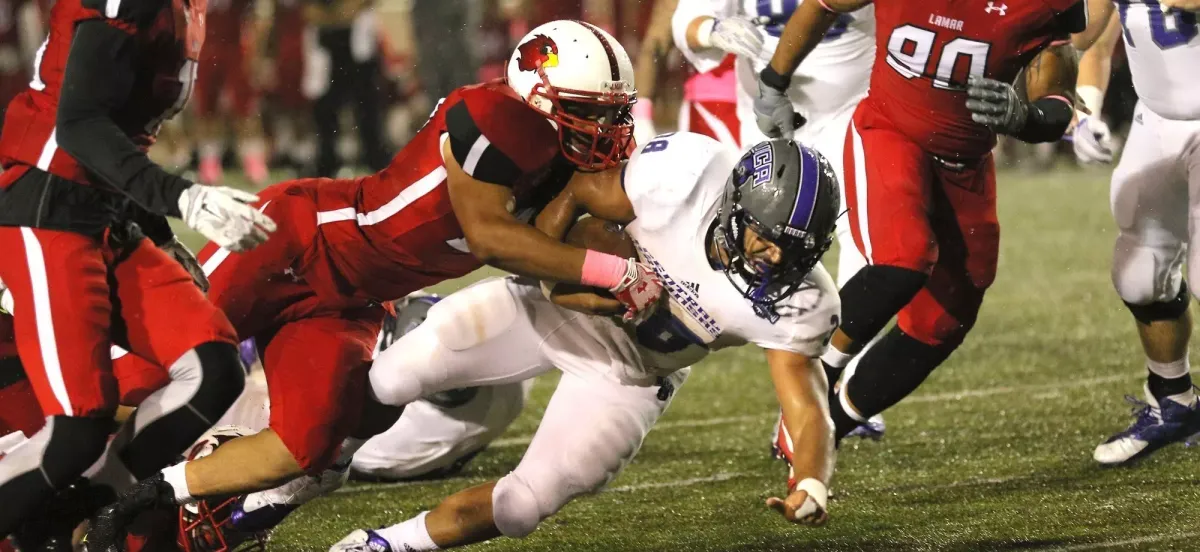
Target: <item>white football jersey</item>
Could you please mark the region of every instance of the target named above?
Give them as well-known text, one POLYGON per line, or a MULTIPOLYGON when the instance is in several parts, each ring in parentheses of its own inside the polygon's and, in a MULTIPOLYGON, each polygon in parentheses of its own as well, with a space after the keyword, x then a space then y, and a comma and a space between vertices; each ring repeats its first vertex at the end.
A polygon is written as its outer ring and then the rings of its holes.
POLYGON ((751 343, 762 347, 795 352, 812 357, 820 356, 838 322, 840 304, 835 284, 819 262, 806 279, 804 285, 777 305, 779 316, 774 322, 756 315, 751 304, 734 285, 724 271, 711 266, 706 248, 729 174, 740 156, 739 152, 703 135, 688 133, 677 133, 657 136, 632 157, 623 171, 623 184, 637 218, 626 227, 642 259, 656 270, 670 294, 669 309, 662 309, 632 330, 644 362, 658 369, 688 366, 712 350, 751 343))
MULTIPOLYGON (((820 125, 822 116, 835 114, 856 103, 866 93, 875 50, 875 28, 874 5, 869 5, 853 13, 840 15, 823 40, 805 59, 793 76, 789 93, 796 110, 807 117, 811 124, 820 125)), ((726 54, 718 49, 691 50, 686 43, 686 28, 695 17, 708 16, 718 19, 736 16, 758 18, 763 21, 764 49, 768 59, 778 45, 780 35, 787 21, 802 0, 686 0, 679 3, 673 16, 672 25, 675 45, 698 71, 705 72, 717 67, 726 54)), ((765 67, 767 59, 751 60, 739 56, 736 67, 740 98, 757 97, 757 75, 765 67)))
POLYGON ((1130 0, 1117 3, 1133 82, 1138 96, 1147 107, 1163 118, 1175 120, 1200 120, 1200 55, 1200 16, 1192 12, 1165 9, 1156 0, 1130 0))

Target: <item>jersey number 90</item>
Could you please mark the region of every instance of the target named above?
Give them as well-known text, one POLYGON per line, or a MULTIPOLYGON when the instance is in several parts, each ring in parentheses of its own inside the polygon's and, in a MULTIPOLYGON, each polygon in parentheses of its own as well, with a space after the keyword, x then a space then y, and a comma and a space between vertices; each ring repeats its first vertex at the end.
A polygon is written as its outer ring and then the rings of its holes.
MULTIPOLYGON (((934 32, 911 24, 907 24, 894 29, 888 40, 887 64, 907 79, 930 76, 926 69, 932 57, 936 36, 934 32)), ((933 87, 944 89, 962 89, 966 83, 966 75, 956 78, 955 69, 962 57, 967 58, 967 70, 969 75, 983 77, 986 70, 990 44, 966 38, 958 37, 948 42, 941 48, 932 77, 933 87)))

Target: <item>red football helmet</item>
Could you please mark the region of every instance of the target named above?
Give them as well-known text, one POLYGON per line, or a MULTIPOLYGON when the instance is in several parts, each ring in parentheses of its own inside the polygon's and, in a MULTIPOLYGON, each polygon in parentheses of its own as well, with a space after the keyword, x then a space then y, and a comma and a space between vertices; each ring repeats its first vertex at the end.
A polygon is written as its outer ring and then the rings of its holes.
MULTIPOLYGON (((267 539, 267 532, 248 533, 239 531, 232 527, 230 515, 234 505, 242 497, 237 496, 224 499, 202 500, 194 504, 179 507, 177 542, 179 548, 185 552, 244 552, 264 550, 267 539)), ((225 426, 211 429, 191 448, 187 456, 188 461, 206 456, 222 444, 238 437, 254 434, 251 430, 236 426, 225 426)))
POLYGON ((551 119, 558 128, 561 147, 566 158, 583 170, 601 170, 613 167, 631 154, 634 146, 632 106, 636 101, 633 66, 628 55, 614 37, 596 26, 579 21, 561 20, 544 24, 534 29, 521 39, 506 67, 507 83, 530 105, 551 119))

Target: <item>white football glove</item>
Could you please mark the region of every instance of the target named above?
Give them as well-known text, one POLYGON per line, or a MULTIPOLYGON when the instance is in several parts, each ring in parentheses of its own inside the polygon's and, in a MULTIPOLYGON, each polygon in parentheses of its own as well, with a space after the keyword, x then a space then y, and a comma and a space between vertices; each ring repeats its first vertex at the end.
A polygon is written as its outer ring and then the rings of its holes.
POLYGON ((622 319, 628 322, 639 322, 652 313, 663 293, 663 284, 657 273, 649 266, 631 258, 626 260, 626 273, 619 284, 610 290, 618 301, 625 305, 627 309, 622 319))
POLYGON ((743 56, 752 60, 764 62, 770 60, 764 48, 763 32, 756 23, 758 18, 731 17, 723 19, 715 19, 707 42, 701 37, 700 42, 738 56, 743 56))
POLYGON ((1106 163, 1112 163, 1115 143, 1108 125, 1098 116, 1080 114, 1079 121, 1074 130, 1073 137, 1073 144, 1075 155, 1080 162, 1085 164, 1106 163))
POLYGON ((194 184, 180 195, 179 204, 181 217, 185 224, 222 248, 235 252, 244 252, 264 243, 277 226, 272 220, 250 205, 258 200, 257 196, 232 188, 194 184))

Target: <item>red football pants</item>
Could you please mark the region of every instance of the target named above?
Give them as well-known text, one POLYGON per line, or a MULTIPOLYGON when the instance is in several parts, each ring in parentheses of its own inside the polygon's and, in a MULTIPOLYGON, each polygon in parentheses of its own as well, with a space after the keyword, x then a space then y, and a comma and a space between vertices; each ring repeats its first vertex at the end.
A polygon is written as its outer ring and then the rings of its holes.
POLYGON ((236 343, 233 331, 224 315, 206 300, 185 270, 145 238, 118 251, 102 242, 77 233, 18 227, 0 227, 0 250, 6 253, 0 261, 0 277, 13 293, 15 329, 19 354, 44 415, 111 416, 118 402, 118 387, 113 374, 110 349, 114 342, 159 366, 170 366, 186 352, 206 342, 236 343))
POLYGON ((962 338, 974 324, 984 293, 995 278, 998 257, 999 225, 996 212, 995 173, 992 155, 960 165, 944 162, 925 152, 919 145, 890 126, 890 122, 864 101, 857 109, 845 140, 845 191, 853 240, 869 264, 898 267, 923 272, 930 276, 924 287, 898 314, 898 325, 905 333, 932 346, 962 338))
POLYGON ((230 42, 212 41, 203 49, 197 70, 193 103, 197 116, 208 117, 222 113, 226 113, 240 117, 252 117, 257 110, 257 91, 251 81, 251 76, 246 61, 250 58, 249 49, 240 41, 235 40, 230 42), (222 109, 221 100, 227 101, 227 110, 222 109))
POLYGON ((323 251, 316 230, 316 204, 308 191, 316 179, 280 183, 259 194, 265 205, 264 212, 279 225, 267 243, 247 253, 235 254, 209 243, 198 255, 210 280, 209 298, 226 313, 242 339, 255 338, 260 350, 271 404, 270 427, 279 436, 301 467, 315 474, 335 462, 341 442, 357 427, 368 383, 367 374, 385 313, 381 306, 340 299, 335 292, 314 289, 303 278, 307 266, 322 261, 323 251))

